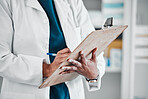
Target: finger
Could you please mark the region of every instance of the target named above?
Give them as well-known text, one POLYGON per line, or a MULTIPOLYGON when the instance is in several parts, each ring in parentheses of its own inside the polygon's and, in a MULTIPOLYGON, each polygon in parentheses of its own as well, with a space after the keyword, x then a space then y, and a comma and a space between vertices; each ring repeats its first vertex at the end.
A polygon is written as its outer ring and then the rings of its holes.
POLYGON ((72 73, 77 71, 69 70, 71 71, 64 71, 58 74, 62 75, 72 73))
POLYGON ((69 53, 71 52, 69 48, 64 48, 64 49, 59 51, 58 54, 69 53))
POLYGON ((86 59, 84 55, 84 52, 82 51, 80 51, 80 55, 82 63, 85 64, 86 64, 86 59))
POLYGON ((61 63, 67 60, 65 59, 67 58, 60 57, 56 57, 56 61, 57 63, 61 63))
POLYGON ((96 56, 97 48, 94 48, 92 51, 92 58, 91 59, 95 61, 96 61, 96 56))
POLYGON ((60 54, 59 57, 63 58, 67 58, 71 53, 63 53, 65 54, 60 54))
POLYGON ((68 63, 69 62, 74 65, 78 67, 81 67, 83 65, 81 63, 77 61, 72 59, 68 59, 68 63))
POLYGON ((66 70, 72 70, 77 71, 79 69, 75 66, 62 66, 60 69, 68 71, 66 70))
POLYGON ((65 61, 68 57, 70 54, 71 53, 67 53, 65 54, 61 54, 56 56, 56 61, 57 59, 59 63, 61 63, 65 61))

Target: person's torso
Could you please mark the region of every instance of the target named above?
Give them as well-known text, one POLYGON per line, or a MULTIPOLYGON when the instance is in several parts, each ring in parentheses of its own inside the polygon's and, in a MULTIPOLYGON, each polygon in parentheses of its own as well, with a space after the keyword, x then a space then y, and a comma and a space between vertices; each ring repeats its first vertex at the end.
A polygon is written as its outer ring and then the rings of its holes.
MULTIPOLYGON (((43 9, 36 0, 7 0, 11 2, 9 2, 10 9, 12 13, 12 24, 14 29, 13 34, 13 43, 12 50, 15 55, 21 54, 34 56, 41 57, 45 59, 47 63, 51 63, 49 61, 49 56, 45 55, 49 50, 49 43, 50 33, 48 17, 43 9)), ((65 41, 67 45, 67 47, 71 49, 71 51, 81 42, 80 31, 80 27, 77 27, 74 12, 75 14, 74 9, 71 8, 69 3, 63 0, 55 0, 55 3, 57 11, 65 39, 65 41)), ((39 89, 37 87, 18 83, 9 80, 5 78, 4 78, 2 90, 2 95, 5 95, 10 96, 5 98, 6 99, 18 99, 18 97, 21 99, 48 99, 49 97, 49 88, 39 89)), ((79 77, 75 79, 66 83, 70 92, 71 98, 72 99, 84 99, 84 91, 81 77, 79 77)))

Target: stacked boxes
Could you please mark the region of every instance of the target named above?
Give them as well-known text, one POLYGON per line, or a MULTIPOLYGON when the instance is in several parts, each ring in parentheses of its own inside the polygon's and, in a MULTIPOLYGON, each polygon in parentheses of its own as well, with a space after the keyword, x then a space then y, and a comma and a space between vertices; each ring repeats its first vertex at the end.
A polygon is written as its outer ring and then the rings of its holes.
POLYGON ((116 40, 114 41, 109 45, 105 51, 104 57, 105 55, 106 63, 107 67, 114 68, 121 68, 122 64, 122 40, 116 40))

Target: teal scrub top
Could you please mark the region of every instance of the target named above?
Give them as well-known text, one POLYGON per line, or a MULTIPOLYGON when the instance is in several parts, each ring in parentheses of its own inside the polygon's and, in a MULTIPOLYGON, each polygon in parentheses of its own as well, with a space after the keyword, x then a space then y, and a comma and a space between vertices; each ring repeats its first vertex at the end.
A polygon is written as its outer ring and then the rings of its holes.
MULTIPOLYGON (((49 52, 52 53, 56 53, 61 50, 65 48, 67 48, 65 40, 61 26, 59 21, 55 7, 53 0, 38 0, 41 5, 45 11, 48 17, 50 26, 50 36, 49 43, 50 41, 49 46, 49 52)), ((55 85, 50 87, 50 99, 70 99, 69 92, 67 87, 65 83, 60 83, 62 84, 55 85)), ((55 57, 51 56, 50 57, 50 60, 52 63, 55 57)))

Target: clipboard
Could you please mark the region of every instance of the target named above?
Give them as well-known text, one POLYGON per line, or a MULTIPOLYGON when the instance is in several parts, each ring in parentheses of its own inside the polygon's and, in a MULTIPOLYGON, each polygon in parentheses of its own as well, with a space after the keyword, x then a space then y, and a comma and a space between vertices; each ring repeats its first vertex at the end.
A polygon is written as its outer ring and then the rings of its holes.
POLYGON ((91 51, 95 48, 99 48, 98 49, 96 53, 97 56, 103 51, 107 48, 107 46, 121 34, 128 26, 126 25, 122 26, 115 26, 115 27, 113 26, 105 29, 99 30, 97 30, 89 34, 75 49, 69 56, 55 71, 52 75, 45 80, 44 81, 39 87, 40 88, 44 88, 46 87, 55 85, 61 83, 75 79, 79 74, 75 72, 73 73, 62 75, 60 75, 58 74, 64 70, 59 69, 61 68, 59 67, 66 65, 70 65, 69 61, 68 63, 67 60, 67 59, 71 58, 77 60, 79 57, 79 52, 82 51, 83 51, 86 57, 89 57, 91 55, 91 51))

